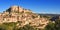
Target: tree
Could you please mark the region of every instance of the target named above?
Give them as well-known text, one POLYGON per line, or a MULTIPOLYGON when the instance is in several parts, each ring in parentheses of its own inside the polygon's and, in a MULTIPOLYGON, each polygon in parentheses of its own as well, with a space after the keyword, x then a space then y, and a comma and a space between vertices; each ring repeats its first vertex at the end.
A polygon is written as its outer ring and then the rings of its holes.
POLYGON ((55 27, 55 23, 50 22, 45 28, 45 30, 56 30, 55 27))

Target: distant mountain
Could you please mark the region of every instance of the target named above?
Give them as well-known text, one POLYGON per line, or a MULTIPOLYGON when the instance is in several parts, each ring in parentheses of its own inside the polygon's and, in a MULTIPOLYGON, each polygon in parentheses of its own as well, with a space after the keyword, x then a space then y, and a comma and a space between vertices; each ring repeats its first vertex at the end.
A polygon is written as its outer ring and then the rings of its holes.
POLYGON ((52 17, 50 19, 51 21, 55 21, 56 19, 60 19, 60 14, 39 14, 39 15, 48 17, 48 16, 52 17))
POLYGON ((39 14, 39 15, 50 16, 60 16, 60 14, 39 14))

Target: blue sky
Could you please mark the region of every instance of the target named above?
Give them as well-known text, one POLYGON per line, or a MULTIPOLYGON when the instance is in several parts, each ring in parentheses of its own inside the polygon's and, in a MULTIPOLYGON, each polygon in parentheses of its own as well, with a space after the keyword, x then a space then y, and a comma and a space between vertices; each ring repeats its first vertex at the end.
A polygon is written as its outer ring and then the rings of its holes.
POLYGON ((9 7, 15 5, 20 6, 24 7, 22 8, 30 9, 34 12, 39 13, 45 13, 56 14, 60 14, 60 0, 0 0, 0 12, 2 12, 9 8, 9 7))

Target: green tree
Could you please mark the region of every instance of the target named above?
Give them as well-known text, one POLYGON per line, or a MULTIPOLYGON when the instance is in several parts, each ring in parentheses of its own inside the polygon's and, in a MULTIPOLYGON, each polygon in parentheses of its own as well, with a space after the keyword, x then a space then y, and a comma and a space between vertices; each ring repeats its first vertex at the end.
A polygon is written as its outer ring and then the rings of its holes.
POLYGON ((55 24, 56 30, 60 30, 60 19, 56 19, 55 23, 57 24, 55 24))
POLYGON ((55 27, 55 23, 50 22, 45 28, 45 30, 56 30, 55 27))

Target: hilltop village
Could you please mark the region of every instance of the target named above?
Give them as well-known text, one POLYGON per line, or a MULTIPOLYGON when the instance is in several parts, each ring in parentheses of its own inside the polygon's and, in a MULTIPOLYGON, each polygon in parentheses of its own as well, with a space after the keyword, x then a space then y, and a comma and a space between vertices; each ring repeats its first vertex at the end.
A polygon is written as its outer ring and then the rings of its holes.
POLYGON ((11 6, 11 7, 2 13, 0 13, 0 23, 7 23, 14 22, 18 22, 18 21, 22 23, 21 24, 20 26, 19 23, 17 25, 17 26, 22 27, 27 24, 30 24, 32 26, 36 26, 36 28, 44 28, 49 22, 47 18, 44 18, 37 14, 32 12, 31 10, 22 8, 23 7, 17 6, 11 6))

